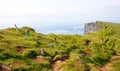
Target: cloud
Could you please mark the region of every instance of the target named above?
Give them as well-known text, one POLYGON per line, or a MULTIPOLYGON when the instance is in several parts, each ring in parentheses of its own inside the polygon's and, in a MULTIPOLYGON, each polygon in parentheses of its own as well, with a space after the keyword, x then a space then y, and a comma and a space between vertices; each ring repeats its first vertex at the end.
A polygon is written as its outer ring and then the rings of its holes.
POLYGON ((45 23, 63 23, 63 24, 68 23, 80 23, 78 24, 84 23, 81 21, 85 21, 87 20, 91 21, 99 19, 104 20, 106 20, 106 18, 111 20, 111 18, 115 19, 119 17, 120 17, 118 14, 120 12, 119 7, 120 9, 120 1, 118 0, 89 0, 91 1, 85 0, 1 0, 0 3, 0 23, 33 23, 31 22, 40 23, 38 22, 45 23))

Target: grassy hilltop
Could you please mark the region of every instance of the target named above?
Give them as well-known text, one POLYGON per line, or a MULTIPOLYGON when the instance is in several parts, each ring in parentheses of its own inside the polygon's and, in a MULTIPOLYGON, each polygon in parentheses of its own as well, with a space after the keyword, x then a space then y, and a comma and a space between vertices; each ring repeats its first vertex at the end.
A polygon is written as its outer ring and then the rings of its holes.
POLYGON ((53 34, 43 35, 45 34, 36 33, 34 29, 30 28, 30 35, 26 38, 24 38, 24 36, 25 30, 30 27, 28 27, 18 28, 19 32, 17 32, 15 28, 10 28, 2 30, 0 30, 0 71, 4 70, 7 71, 101 71, 105 70, 112 71, 119 71, 120 69, 120 24, 115 24, 108 22, 103 22, 97 21, 97 24, 99 24, 101 29, 101 30, 95 33, 90 33, 86 35, 82 36, 76 34, 74 35, 63 35, 61 34, 57 35, 53 34))

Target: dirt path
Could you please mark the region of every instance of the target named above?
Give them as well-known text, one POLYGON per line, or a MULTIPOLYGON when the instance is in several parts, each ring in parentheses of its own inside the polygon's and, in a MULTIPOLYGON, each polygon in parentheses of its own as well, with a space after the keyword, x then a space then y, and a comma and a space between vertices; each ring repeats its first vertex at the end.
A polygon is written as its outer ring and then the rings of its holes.
POLYGON ((48 61, 47 60, 45 57, 41 56, 35 56, 37 57, 33 59, 33 61, 38 62, 48 61))
POLYGON ((109 70, 104 67, 100 67, 99 70, 100 71, 107 71, 109 70))
POLYGON ((23 46, 17 46, 17 51, 21 53, 25 51, 27 49, 23 46))
POLYGON ((55 61, 52 65, 53 71, 63 71, 63 67, 61 65, 65 64, 67 62, 68 58, 69 57, 64 57, 60 60, 55 61))
POLYGON ((107 63, 104 67, 100 67, 99 70, 102 71, 111 71, 113 68, 113 66, 117 60, 120 60, 120 56, 114 56, 109 60, 111 61, 107 63))
POLYGON ((113 66, 117 60, 120 60, 120 56, 113 56, 110 61, 111 62, 108 62, 105 66, 105 68, 109 71, 111 71, 113 66))
POLYGON ((66 63, 66 61, 63 61, 59 60, 57 61, 52 65, 53 69, 53 71, 63 71, 63 68, 60 66, 66 63))

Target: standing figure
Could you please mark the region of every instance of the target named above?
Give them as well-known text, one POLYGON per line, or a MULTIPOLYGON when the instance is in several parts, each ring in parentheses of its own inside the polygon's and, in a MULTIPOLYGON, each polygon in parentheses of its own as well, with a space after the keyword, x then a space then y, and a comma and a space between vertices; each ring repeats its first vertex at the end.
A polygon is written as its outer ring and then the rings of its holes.
POLYGON ((25 33, 25 38, 27 38, 30 34, 30 29, 27 29, 25 33))
POLYGON ((40 51, 42 55, 45 53, 44 49, 42 48, 41 47, 40 51))
POLYGON ((54 38, 55 44, 58 44, 57 38, 54 38))
POLYGON ((14 24, 15 27, 17 32, 18 32, 18 28, 16 24, 14 24))

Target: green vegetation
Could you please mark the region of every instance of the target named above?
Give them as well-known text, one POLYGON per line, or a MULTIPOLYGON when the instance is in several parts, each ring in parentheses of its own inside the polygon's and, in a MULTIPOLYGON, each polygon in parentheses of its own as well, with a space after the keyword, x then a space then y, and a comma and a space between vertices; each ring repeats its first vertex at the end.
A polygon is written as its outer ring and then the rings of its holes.
POLYGON ((13 71, 55 71, 53 70, 57 67, 63 71, 98 71, 103 67, 107 69, 109 71, 119 71, 120 69, 120 57, 119 59, 120 53, 120 24, 115 24, 108 22, 103 22, 97 21, 97 25, 98 23, 100 26, 100 30, 94 33, 90 33, 86 35, 82 36, 76 34, 74 35, 66 35, 58 34, 60 35, 50 34, 46 35, 38 33, 36 33, 34 29, 30 28, 30 35, 26 38, 24 37, 25 33, 25 30, 29 28, 29 27, 18 28, 19 32, 16 31, 15 28, 9 28, 4 30, 0 30, 0 69, 2 70, 1 66, 4 65, 8 67, 13 71), (110 67, 108 67, 107 64, 110 63, 113 65, 110 67), (62 61, 61 63, 57 64, 56 65, 57 61, 62 61), (114 56, 118 56, 118 58, 114 58, 114 56))

